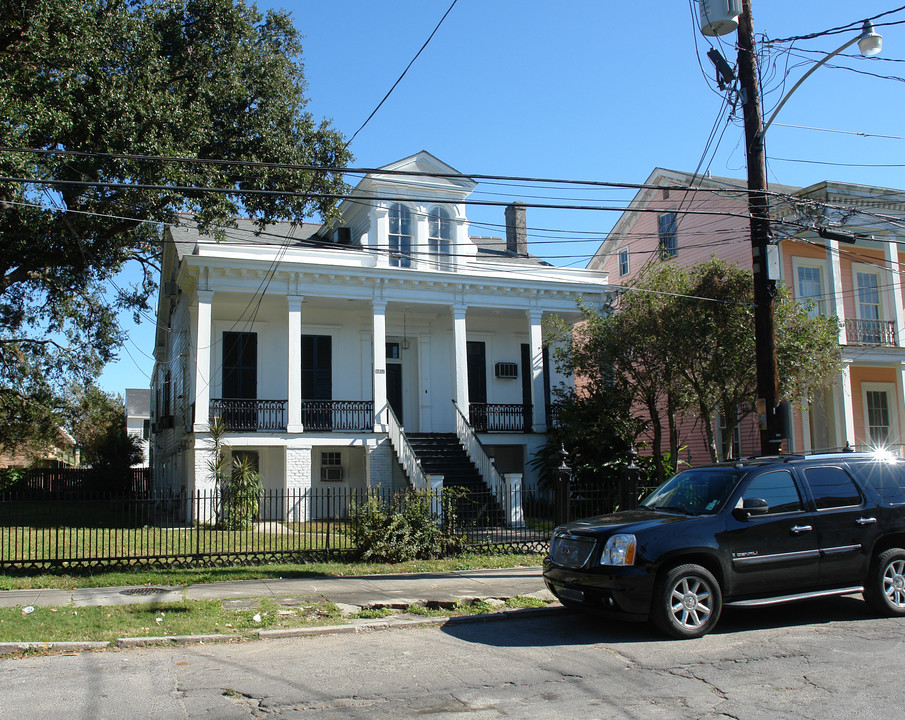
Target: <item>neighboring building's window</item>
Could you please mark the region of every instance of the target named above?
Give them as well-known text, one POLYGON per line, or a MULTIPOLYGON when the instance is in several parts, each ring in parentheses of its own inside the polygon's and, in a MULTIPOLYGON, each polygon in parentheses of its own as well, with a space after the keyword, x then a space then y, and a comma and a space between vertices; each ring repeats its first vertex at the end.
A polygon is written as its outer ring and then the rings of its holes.
POLYGON ((144 440, 149 440, 150 434, 151 423, 150 419, 144 419, 143 422, 141 434, 141 438, 144 440))
POLYGON ((859 271, 856 274, 859 308, 859 315, 860 319, 869 320, 880 320, 880 305, 879 282, 878 274, 871 272, 863 272, 859 271))
POLYGON ((628 274, 630 269, 629 258, 629 252, 627 249, 619 250, 619 275, 624 276, 628 274))
POLYGON ((668 259, 677 256, 677 221, 675 212, 658 215, 658 250, 660 259, 668 259))
POLYGON ((391 266, 411 268, 412 236, 412 221, 410 211, 404 206, 397 203, 390 208, 389 215, 389 246, 390 256, 389 261, 391 266))
POLYGON ((820 266, 800 265, 797 268, 797 296, 799 301, 806 305, 812 303, 808 311, 810 318, 824 313, 824 304, 823 287, 821 275, 821 270, 820 266))
POLYGON ((856 278, 858 305, 858 316, 859 322, 858 341, 867 344, 881 344, 883 340, 883 328, 880 321, 881 307, 879 288, 879 274, 872 272, 856 271, 856 278))
POLYGON ((451 222, 449 214, 445 209, 438 207, 431 211, 428 219, 429 233, 429 251, 436 264, 437 269, 446 270, 453 269, 450 262, 451 250, 451 222))
POLYGON ((878 447, 887 445, 890 439, 891 431, 890 413, 888 393, 882 390, 867 390, 865 394, 867 421, 867 428, 869 440, 873 446, 878 447))

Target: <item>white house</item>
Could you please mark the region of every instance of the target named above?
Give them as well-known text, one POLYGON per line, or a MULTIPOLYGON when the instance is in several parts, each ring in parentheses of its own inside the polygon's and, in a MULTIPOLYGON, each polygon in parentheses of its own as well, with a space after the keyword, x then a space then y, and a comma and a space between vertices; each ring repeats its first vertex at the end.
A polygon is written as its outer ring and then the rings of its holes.
POLYGON ((188 224, 169 229, 163 255, 152 389, 152 462, 155 487, 195 491, 214 487, 210 471, 212 417, 222 417, 228 429, 223 442, 233 457, 244 456, 256 464, 266 490, 449 485, 456 472, 431 465, 428 447, 449 442, 466 450, 486 486, 500 493, 506 482, 535 486, 531 456, 546 440, 549 388, 562 380, 547 362, 543 344, 543 319, 553 313, 577 318, 576 298, 600 305, 608 290, 605 272, 556 268, 527 254, 524 205, 506 208, 507 238, 470 237, 465 201, 476 184, 424 150, 365 177, 341 205, 343 224, 275 224, 256 234, 253 223, 241 220, 218 241, 188 224))

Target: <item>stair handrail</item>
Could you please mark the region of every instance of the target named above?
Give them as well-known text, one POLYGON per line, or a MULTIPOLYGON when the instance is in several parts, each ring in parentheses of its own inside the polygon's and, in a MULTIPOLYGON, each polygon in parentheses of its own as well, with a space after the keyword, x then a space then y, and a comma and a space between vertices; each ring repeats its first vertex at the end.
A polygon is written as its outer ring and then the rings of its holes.
POLYGON ((456 433, 470 459, 477 467, 481 475, 502 506, 506 508, 505 497, 506 486, 504 479, 495 466, 475 432, 468 419, 453 398, 452 402, 457 414, 456 423, 456 433))
POLYGON ((387 406, 388 424, 388 435, 392 446, 403 469, 413 486, 417 489, 425 490, 431 488, 431 484, 422 467, 402 427, 398 421, 391 407, 387 406))

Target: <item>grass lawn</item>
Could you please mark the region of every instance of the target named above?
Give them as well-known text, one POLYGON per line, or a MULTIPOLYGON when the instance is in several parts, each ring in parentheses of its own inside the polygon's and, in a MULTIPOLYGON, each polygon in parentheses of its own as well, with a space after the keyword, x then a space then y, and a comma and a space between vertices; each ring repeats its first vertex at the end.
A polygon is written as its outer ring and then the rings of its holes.
POLYGON ((364 609, 352 615, 343 615, 335 604, 328 602, 308 603, 292 607, 281 606, 266 598, 246 602, 242 608, 230 608, 220 600, 184 601, 153 606, 144 604, 92 607, 38 607, 29 612, 22 608, 0 608, 0 642, 29 642, 114 641, 120 638, 161 637, 185 635, 235 635, 241 638, 253 638, 258 630, 279 629, 345 624, 355 619, 385 618, 395 615, 422 617, 481 615, 513 609, 544 607, 547 603, 532 597, 520 596, 507 599, 501 607, 480 600, 448 610, 435 610, 413 605, 399 612, 384 608, 364 609))
POLYGON ((440 560, 414 561, 394 564, 342 562, 300 564, 277 564, 235 567, 147 569, 129 571, 100 569, 62 569, 54 572, 7 572, 0 575, 0 590, 42 588, 70 589, 81 587, 98 587, 132 585, 157 586, 187 585, 207 582, 302 577, 334 577, 379 574, 439 572, 485 568, 501 568, 540 565, 544 556, 539 554, 509 554, 505 555, 468 555, 440 560))

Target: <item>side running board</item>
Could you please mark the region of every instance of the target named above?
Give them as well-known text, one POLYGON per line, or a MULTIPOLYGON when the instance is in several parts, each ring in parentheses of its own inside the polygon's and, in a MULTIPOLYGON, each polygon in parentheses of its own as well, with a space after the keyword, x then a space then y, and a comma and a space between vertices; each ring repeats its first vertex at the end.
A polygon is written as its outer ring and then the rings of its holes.
POLYGON ((842 588, 827 590, 815 591, 797 594, 757 599, 732 601, 723 603, 725 606, 740 607, 756 607, 773 605, 803 600, 832 596, 845 595, 859 593, 863 592, 864 588, 860 586, 842 588))

